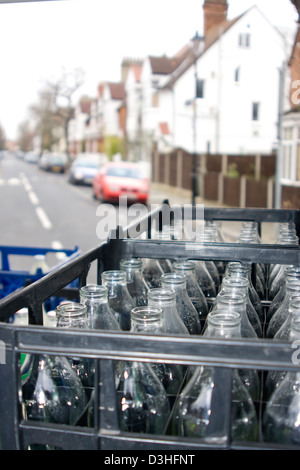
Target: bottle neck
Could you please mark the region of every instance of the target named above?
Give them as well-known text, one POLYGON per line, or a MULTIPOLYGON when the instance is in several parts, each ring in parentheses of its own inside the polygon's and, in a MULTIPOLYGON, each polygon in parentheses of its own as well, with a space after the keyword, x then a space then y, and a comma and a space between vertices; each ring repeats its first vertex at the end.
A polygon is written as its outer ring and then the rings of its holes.
POLYGON ((232 275, 233 276, 229 275, 223 279, 222 285, 222 289, 224 290, 239 291, 244 293, 247 294, 249 286, 249 282, 248 279, 242 276, 241 277, 232 275))
POLYGON ((296 279, 287 279, 286 284, 286 286, 285 299, 289 301, 290 297, 296 294, 300 294, 300 281, 296 279))
POLYGON ((127 281, 126 272, 125 272, 121 270, 113 270, 109 271, 105 271, 103 272, 101 277, 102 281, 102 285, 103 285, 107 288, 109 297, 113 297, 117 295, 120 291, 125 290, 127 290, 127 281))
POLYGON ((57 327, 68 328, 88 328, 87 307, 81 303, 71 302, 64 302, 56 307, 57 327))
POLYGON ((136 275, 141 275, 143 266, 142 264, 142 260, 137 258, 133 258, 131 259, 124 259, 120 261, 120 270, 125 272, 127 281, 132 281, 136 275))
POLYGON ((300 318, 300 293, 291 295, 289 301, 289 315, 290 317, 299 316, 300 318))
POLYGON ((162 332, 163 322, 163 310, 160 308, 152 306, 146 306, 142 307, 136 307, 131 310, 131 331, 136 332, 140 332, 153 334, 162 332))
POLYGON ((94 285, 90 284, 92 285, 87 285, 82 287, 80 290, 80 302, 84 304, 85 303, 93 302, 94 303, 107 303, 108 301, 108 289, 104 286, 98 285, 94 285))
POLYGON ((207 317, 207 327, 203 336, 228 338, 241 337, 241 317, 238 311, 225 312, 221 309, 211 313, 207 317))
POLYGON ((169 307, 176 306, 176 293, 174 289, 170 288, 154 288, 149 290, 148 295, 148 301, 149 305, 156 306, 157 306, 163 309, 169 307))
POLYGON ((173 272, 171 273, 167 273, 162 275, 161 277, 161 281, 162 287, 174 289, 176 293, 185 296, 187 296, 186 284, 187 280, 185 275, 181 273, 177 273, 173 272))
POLYGON ((290 336, 289 338, 291 342, 298 340, 300 340, 300 316, 298 315, 294 315, 293 317, 292 315, 291 322, 290 336))
POLYGON ((177 262, 173 263, 173 268, 175 273, 181 274, 185 275, 187 280, 190 278, 194 278, 195 276, 196 268, 195 263, 187 261, 183 262, 177 262))
POLYGON ((216 309, 225 311, 237 311, 242 315, 246 314, 246 308, 247 298, 245 294, 241 292, 231 292, 233 293, 225 292, 220 292, 216 298, 216 309))

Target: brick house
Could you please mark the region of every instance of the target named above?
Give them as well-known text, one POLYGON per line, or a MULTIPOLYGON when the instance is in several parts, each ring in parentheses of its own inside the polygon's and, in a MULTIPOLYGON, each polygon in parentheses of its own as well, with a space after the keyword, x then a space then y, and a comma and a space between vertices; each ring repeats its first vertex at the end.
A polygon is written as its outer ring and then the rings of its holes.
POLYGON ((289 104, 288 109, 283 109, 281 136, 280 168, 281 198, 283 207, 289 208, 300 208, 300 2, 294 1, 293 2, 297 8, 299 15, 298 26, 290 58, 285 71, 285 77, 288 88, 289 98, 289 104))

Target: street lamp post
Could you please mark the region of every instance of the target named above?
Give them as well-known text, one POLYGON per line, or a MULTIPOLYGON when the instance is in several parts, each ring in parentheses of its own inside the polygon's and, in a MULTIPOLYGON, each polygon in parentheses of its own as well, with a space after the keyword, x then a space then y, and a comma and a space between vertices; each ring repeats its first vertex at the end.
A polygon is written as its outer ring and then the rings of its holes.
POLYGON ((196 61, 195 63, 195 97, 193 101, 193 146, 192 169, 192 205, 195 205, 196 196, 197 182, 197 105, 196 107, 197 101, 197 70, 196 61))
POLYGON ((197 31, 192 41, 193 43, 194 68, 194 96, 192 100, 193 106, 193 146, 192 169, 192 205, 195 205, 197 190, 197 108, 198 86, 197 59, 204 44, 204 38, 199 36, 197 31))
POLYGON ((282 173, 281 175, 282 157, 282 119, 284 99, 285 70, 285 63, 279 70, 279 84, 280 82, 279 91, 279 101, 278 124, 278 136, 277 134, 278 142, 276 154, 276 172, 275 193, 275 208, 280 210, 282 203, 282 196, 281 181, 282 173))

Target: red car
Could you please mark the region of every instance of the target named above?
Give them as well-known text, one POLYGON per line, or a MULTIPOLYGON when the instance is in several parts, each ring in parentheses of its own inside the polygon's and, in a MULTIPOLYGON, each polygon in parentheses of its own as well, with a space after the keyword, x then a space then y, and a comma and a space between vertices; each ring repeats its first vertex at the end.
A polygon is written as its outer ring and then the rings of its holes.
POLYGON ((134 163, 126 162, 112 162, 105 165, 105 166, 100 172, 96 174, 93 180, 93 193, 94 197, 102 202, 118 202, 120 196, 126 196, 129 203, 130 202, 137 202, 146 204, 149 196, 149 181, 142 173, 138 165, 134 163))

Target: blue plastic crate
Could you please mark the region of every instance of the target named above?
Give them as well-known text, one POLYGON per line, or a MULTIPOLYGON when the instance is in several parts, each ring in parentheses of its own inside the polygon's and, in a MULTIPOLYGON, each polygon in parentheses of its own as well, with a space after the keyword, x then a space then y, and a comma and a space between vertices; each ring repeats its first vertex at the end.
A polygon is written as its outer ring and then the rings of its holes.
MULTIPOLYGON (((15 291, 21 289, 25 286, 30 284, 75 258, 81 253, 78 247, 71 249, 61 249, 45 248, 13 246, 0 246, 1 259, 0 274, 0 299, 5 297, 15 291), (65 256, 58 264, 51 268, 47 272, 43 272, 39 267, 34 274, 27 270, 20 270, 12 269, 11 266, 10 257, 17 256, 31 257, 33 263, 35 255, 46 255, 50 253, 63 253, 65 256)), ((61 299, 59 298, 52 298, 47 300, 47 310, 53 309, 61 299)), ((78 280, 74 280, 68 287, 78 287, 78 280)))

